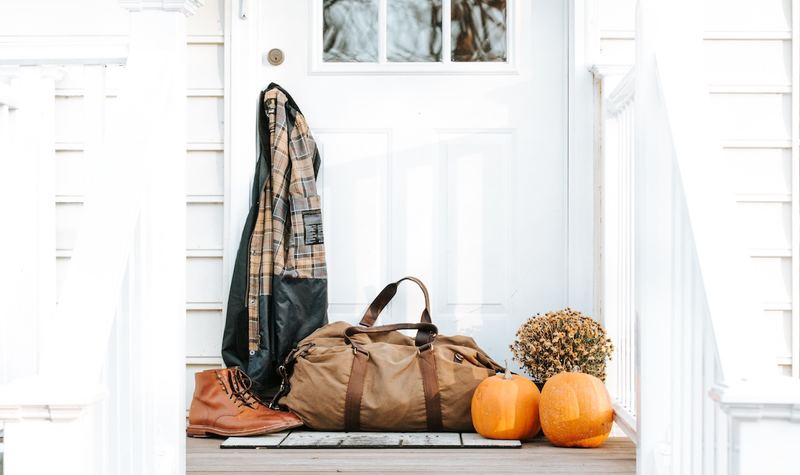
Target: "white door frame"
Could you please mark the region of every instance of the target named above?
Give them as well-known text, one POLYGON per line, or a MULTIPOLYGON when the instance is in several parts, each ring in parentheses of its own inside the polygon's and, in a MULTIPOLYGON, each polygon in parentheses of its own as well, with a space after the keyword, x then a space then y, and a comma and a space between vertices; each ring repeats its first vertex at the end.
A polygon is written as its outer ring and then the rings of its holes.
POLYGON ((594 96, 594 80, 590 69, 593 62, 592 54, 597 37, 595 1, 587 0, 569 0, 568 5, 565 31, 568 48, 567 124, 568 178, 567 235, 568 239, 567 288, 567 302, 570 307, 598 318, 601 314, 601 304, 596 295, 596 281, 601 275, 597 270, 599 257, 596 253, 596 220, 600 217, 595 214, 595 171, 596 167, 594 117, 595 113, 594 96))

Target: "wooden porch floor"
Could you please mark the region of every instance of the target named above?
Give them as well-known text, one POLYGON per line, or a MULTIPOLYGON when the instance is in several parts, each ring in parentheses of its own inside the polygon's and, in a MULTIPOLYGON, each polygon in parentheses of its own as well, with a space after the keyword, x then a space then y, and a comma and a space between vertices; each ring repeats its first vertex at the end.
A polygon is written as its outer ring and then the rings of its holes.
POLYGON ((482 473, 575 474, 580 473, 635 474, 635 447, 628 438, 610 438, 603 447, 596 449, 568 449, 552 447, 542 436, 518 449, 220 449, 221 439, 205 439, 187 438, 187 474, 203 474, 308 473, 482 473))

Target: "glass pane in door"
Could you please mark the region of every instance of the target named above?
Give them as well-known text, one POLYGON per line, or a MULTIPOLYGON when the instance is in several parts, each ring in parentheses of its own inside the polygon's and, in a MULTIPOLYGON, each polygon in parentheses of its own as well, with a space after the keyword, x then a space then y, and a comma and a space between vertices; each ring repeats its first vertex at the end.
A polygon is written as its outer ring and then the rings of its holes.
POLYGON ((442 37, 442 0, 388 0, 387 11, 387 60, 393 62, 441 62, 442 37))
POLYGON ((507 15, 506 0, 452 0, 451 13, 451 33, 452 61, 463 62, 473 62, 494 61, 503 62, 507 60, 507 15))
POLYGON ((323 62, 376 62, 378 55, 378 0, 324 0, 323 7, 323 62))

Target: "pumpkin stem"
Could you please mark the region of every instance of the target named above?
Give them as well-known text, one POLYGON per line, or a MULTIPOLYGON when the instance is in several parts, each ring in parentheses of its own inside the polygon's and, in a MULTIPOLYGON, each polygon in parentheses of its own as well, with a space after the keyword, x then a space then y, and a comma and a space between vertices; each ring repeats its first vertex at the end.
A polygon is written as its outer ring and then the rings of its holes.
POLYGON ((508 380, 512 379, 512 377, 507 360, 504 360, 505 366, 505 368, 504 379, 508 380))

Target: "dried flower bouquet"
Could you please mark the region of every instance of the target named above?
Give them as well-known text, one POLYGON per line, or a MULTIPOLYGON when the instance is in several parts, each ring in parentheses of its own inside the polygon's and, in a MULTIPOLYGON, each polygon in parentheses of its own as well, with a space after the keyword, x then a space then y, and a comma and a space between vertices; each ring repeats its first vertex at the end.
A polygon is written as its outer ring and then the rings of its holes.
POLYGON ((612 358, 613 344, 600 324, 591 318, 569 308, 565 309, 531 317, 517 330, 515 342, 510 346, 514 357, 536 383, 544 383, 552 376, 565 371, 577 371, 593 375, 604 381, 606 374, 606 360, 612 358))

